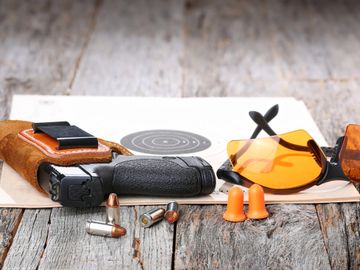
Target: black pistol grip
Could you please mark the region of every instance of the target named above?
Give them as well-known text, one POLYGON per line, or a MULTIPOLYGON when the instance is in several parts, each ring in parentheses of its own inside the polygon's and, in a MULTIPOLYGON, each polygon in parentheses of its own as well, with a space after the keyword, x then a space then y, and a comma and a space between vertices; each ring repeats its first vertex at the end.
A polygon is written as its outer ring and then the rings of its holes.
POLYGON ((215 175, 210 165, 203 160, 197 157, 189 157, 185 158, 175 157, 131 156, 119 156, 114 167, 113 183, 112 184, 116 193, 120 195, 141 195, 178 197, 185 197, 209 194, 215 189, 215 175))

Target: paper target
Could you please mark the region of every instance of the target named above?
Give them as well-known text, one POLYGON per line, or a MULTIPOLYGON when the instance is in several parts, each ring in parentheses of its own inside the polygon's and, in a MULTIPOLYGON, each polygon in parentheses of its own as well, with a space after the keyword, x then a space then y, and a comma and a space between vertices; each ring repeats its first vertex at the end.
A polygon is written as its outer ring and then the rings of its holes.
POLYGON ((210 140, 200 135, 188 132, 176 130, 149 130, 132 133, 126 136, 121 139, 121 144, 133 151, 149 154, 161 155, 184 154, 188 154, 198 152, 205 150, 211 146, 210 140))

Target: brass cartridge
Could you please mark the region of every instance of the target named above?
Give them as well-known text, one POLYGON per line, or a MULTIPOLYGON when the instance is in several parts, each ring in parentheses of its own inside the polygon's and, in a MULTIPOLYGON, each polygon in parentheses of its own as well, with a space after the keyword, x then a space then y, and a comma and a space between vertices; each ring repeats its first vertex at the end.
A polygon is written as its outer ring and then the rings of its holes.
POLYGON ((164 219, 170 224, 174 223, 175 222, 179 219, 179 206, 177 202, 175 201, 173 201, 167 204, 167 206, 166 211, 164 215, 164 219))
POLYGON ((146 228, 150 227, 156 223, 162 220, 164 216, 165 210, 166 209, 160 208, 155 208, 145 213, 140 216, 140 225, 146 228))
POLYGON ((106 223, 120 225, 120 207, 118 198, 116 194, 115 193, 111 193, 108 198, 106 204, 106 223))
POLYGON ((86 232, 93 235, 103 236, 117 238, 125 235, 126 233, 126 229, 117 224, 110 224, 97 221, 87 221, 86 226, 86 232))

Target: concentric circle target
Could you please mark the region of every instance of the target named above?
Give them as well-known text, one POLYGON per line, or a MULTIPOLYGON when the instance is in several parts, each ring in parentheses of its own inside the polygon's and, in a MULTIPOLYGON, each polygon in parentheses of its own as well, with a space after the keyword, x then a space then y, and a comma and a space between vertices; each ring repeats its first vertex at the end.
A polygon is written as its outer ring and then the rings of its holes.
POLYGON ((142 131, 130 134, 126 136, 121 139, 121 144, 133 151, 149 154, 163 155, 178 154, 186 154, 198 152, 205 150, 211 146, 210 140, 200 135, 188 132, 181 131, 177 130, 148 130, 146 131, 142 131))

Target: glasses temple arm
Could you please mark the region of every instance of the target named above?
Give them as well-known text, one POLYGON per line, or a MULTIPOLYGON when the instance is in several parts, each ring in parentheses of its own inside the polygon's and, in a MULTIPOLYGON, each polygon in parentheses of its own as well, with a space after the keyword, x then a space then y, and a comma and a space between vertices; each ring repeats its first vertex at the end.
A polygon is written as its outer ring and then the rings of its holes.
MULTIPOLYGON (((279 105, 277 104, 273 106, 265 113, 265 115, 263 117, 266 122, 269 123, 278 113, 279 109, 279 105)), ((250 138, 251 139, 253 139, 257 137, 263 128, 261 126, 257 125, 257 126, 250 138)), ((249 112, 249 114, 251 113, 253 112, 249 112)), ((251 118, 251 115, 250 116, 251 118)))
POLYGON ((257 128, 261 129, 259 130, 264 130, 269 136, 273 136, 277 135, 275 132, 269 125, 265 118, 259 112, 255 111, 251 111, 250 110, 249 115, 254 122, 258 125, 257 128))
MULTIPOLYGON (((273 106, 265 113, 264 117, 265 121, 269 122, 278 114, 279 108, 278 104, 277 104, 273 106)), ((235 154, 229 155, 229 158, 232 164, 235 164, 236 160, 236 157, 240 156, 245 152, 247 151, 251 144, 251 141, 248 141, 242 148, 238 150, 235 154)), ((251 136, 250 139, 255 139, 261 131, 262 129, 263 128, 258 125, 251 136)))
MULTIPOLYGON (((260 113, 255 111, 252 111, 248 113, 252 119, 258 126, 259 127, 267 133, 268 135, 273 136, 277 135, 272 129, 269 125, 268 123, 260 113)), ((281 138, 279 138, 279 144, 280 144, 285 147, 293 150, 302 151, 309 151, 309 147, 295 144, 288 142, 281 138)))

